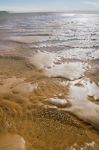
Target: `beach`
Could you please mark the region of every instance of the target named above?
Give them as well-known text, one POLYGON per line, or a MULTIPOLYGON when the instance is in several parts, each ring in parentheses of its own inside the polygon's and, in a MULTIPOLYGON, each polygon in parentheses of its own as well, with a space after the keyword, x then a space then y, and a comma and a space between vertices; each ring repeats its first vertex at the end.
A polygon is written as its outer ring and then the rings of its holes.
POLYGON ((99 148, 99 44, 98 40, 99 36, 99 14, 77 14, 55 13, 40 13, 26 14, 10 14, 6 16, 3 16, 0 22, 0 139, 0 150, 47 150, 98 150, 99 148), (6 145, 4 141, 8 141, 6 145))

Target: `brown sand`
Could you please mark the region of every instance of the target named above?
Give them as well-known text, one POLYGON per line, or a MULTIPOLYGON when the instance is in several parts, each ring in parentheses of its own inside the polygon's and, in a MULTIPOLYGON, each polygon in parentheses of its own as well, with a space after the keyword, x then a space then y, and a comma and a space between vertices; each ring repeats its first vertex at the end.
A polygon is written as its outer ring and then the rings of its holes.
POLYGON ((86 124, 77 118, 70 114, 61 110, 57 109, 54 106, 48 107, 48 99, 56 95, 60 99, 65 97, 68 93, 68 85, 67 88, 63 86, 58 83, 61 79, 55 79, 49 78, 44 76, 42 72, 37 70, 33 65, 27 63, 26 59, 17 59, 14 57, 8 56, 10 57, 1 57, 0 60, 0 132, 2 133, 0 142, 0 150, 6 150, 6 147, 2 149, 2 142, 4 147, 10 144, 12 148, 7 150, 13 150, 13 143, 14 141, 17 148, 14 150, 22 150, 21 148, 20 137, 12 134, 17 134, 21 135, 24 139, 26 143, 26 149, 29 150, 47 150, 45 149, 52 150, 72 150, 73 147, 78 150, 82 147, 84 149, 92 150, 92 146, 90 146, 90 143, 95 142, 93 150, 99 150, 99 138, 98 131, 94 129, 91 125, 86 124), (35 84, 37 87, 33 88, 35 84), (9 135, 7 133, 13 133, 9 135), (8 143, 4 143, 5 140, 8 143), (19 140, 19 143, 16 141, 19 140))
POLYGON ((3 150, 25 150, 25 143, 24 139, 20 136, 19 135, 7 134, 1 134, 0 137, 0 149, 3 150))

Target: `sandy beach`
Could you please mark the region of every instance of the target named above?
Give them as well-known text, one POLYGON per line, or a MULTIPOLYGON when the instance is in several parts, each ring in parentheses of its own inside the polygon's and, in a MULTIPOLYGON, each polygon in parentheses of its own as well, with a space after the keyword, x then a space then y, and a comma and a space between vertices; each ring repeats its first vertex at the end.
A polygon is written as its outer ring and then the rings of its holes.
MULTIPOLYGON (((28 62, 24 59, 16 59, 16 56, 9 56, 7 52, 7 56, 0 57, 0 100, 1 98, 0 105, 0 130, 3 135, 5 141, 6 137, 6 134, 10 133, 11 134, 16 134, 21 135, 24 139, 27 146, 23 149, 36 150, 34 149, 46 150, 47 146, 49 150, 54 149, 72 150, 73 148, 80 149, 81 147, 84 149, 93 149, 98 150, 99 146, 98 130, 97 119, 93 118, 89 116, 88 120, 82 116, 68 111, 71 107, 71 101, 69 102, 68 97, 70 88, 68 84, 68 80, 61 78, 56 78, 47 77, 42 71, 37 69, 35 66, 28 62), (61 101, 64 99, 68 101, 61 101)), ((10 145, 7 149, 4 141, 0 145, 1 150, 2 148, 2 144, 3 143, 4 148, 4 150, 9 150, 13 149, 13 144, 12 139, 17 145, 17 141, 12 138, 10 134, 10 138, 8 142, 10 145)), ((76 84, 80 89, 81 85, 80 80, 79 79, 76 84)), ((84 109, 82 109, 83 113, 88 110, 85 104, 84 109)), ((18 147, 14 149, 23 150, 19 144, 18 147)), ((90 109, 89 115, 91 112, 92 108, 90 105, 90 109)), ((78 92, 78 89, 74 91, 78 92)), ((19 137, 18 140, 21 142, 19 137)), ((79 93, 75 94, 79 95, 79 93)), ((81 112, 80 110, 77 111, 81 112)), ((80 98, 81 99, 84 97, 80 98)))
MULTIPOLYGON (((54 39, 56 35, 49 38, 49 34, 43 31, 43 35, 39 34, 31 36, 11 36, 5 37, 6 34, 0 37, 1 41, 0 54, 0 150, 67 150, 99 150, 99 68, 98 51, 96 50, 91 51, 90 49, 85 51, 81 49, 75 52, 74 47, 68 51, 59 51, 56 47, 56 54, 53 50, 53 45, 51 50, 49 51, 50 47, 46 47, 48 51, 41 51, 46 48, 44 44, 46 40, 50 46, 50 41, 54 39), (43 44, 40 48, 38 48, 39 44, 43 44), (4 46, 4 41, 7 43, 4 46), (7 45, 8 49, 6 51, 7 45)), ((61 44, 68 44, 64 46, 74 46, 78 48, 84 44, 76 41, 76 46, 74 42, 65 41, 61 44)))

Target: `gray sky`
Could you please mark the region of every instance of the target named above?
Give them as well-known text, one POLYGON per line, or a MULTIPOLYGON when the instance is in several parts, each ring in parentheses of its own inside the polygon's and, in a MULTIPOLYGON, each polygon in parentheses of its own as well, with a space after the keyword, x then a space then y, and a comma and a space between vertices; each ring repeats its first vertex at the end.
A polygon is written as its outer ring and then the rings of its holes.
POLYGON ((99 0, 0 0, 0 10, 17 11, 66 11, 81 10, 81 11, 83 10, 87 10, 98 11, 99 9, 99 0))

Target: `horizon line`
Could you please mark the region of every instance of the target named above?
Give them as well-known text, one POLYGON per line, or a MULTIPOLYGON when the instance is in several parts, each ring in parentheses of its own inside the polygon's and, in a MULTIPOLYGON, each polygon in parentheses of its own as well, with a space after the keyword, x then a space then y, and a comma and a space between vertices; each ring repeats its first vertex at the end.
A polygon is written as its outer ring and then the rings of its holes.
POLYGON ((6 10, 0 10, 0 12, 4 12, 13 13, 78 13, 76 12, 80 13, 78 12, 82 13, 85 12, 89 13, 93 12, 94 13, 99 13, 99 10, 61 10, 63 11, 59 10, 61 11, 54 10, 56 11, 51 10, 53 11, 43 11, 39 10, 35 11, 16 11, 10 10, 12 11, 6 10))

